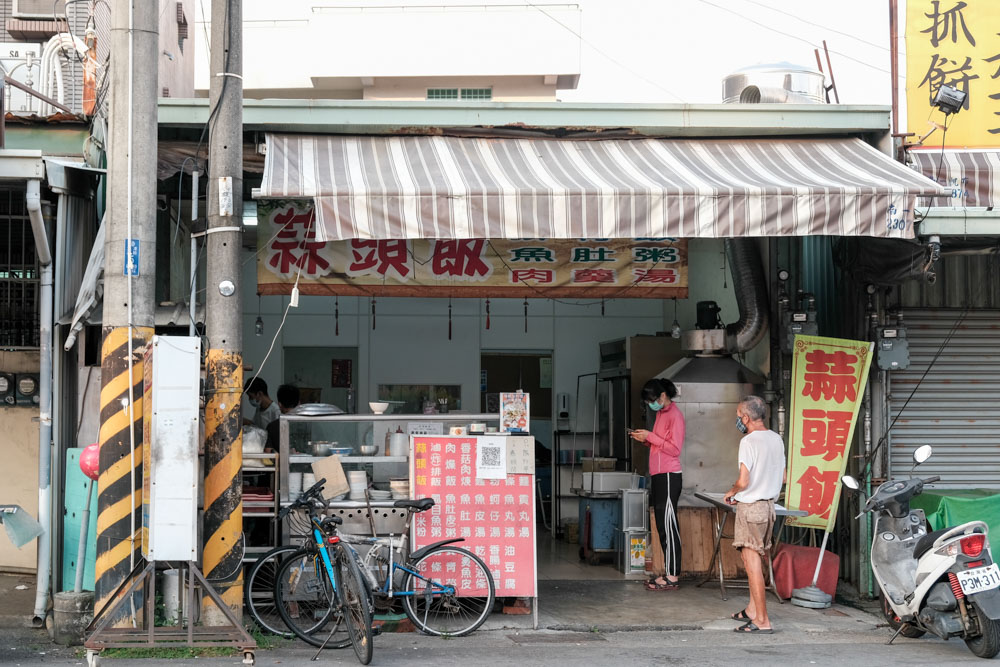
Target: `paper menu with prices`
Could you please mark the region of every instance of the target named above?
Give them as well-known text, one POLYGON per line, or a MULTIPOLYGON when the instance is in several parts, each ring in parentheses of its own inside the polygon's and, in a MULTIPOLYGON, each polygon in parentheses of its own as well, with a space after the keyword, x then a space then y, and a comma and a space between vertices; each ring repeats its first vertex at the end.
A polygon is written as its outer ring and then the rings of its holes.
POLYGON ((476 462, 475 475, 476 479, 505 479, 508 471, 507 450, 506 437, 499 436, 497 437, 480 437, 477 442, 475 462, 476 462))
POLYGON ((534 474, 534 438, 521 436, 508 436, 503 439, 506 441, 506 472, 509 474, 534 474))
MULTIPOLYGON (((508 474, 499 479, 477 478, 475 472, 479 439, 475 437, 414 437, 414 454, 411 458, 411 486, 416 498, 431 497, 436 501, 432 509, 415 515, 412 536, 414 550, 441 540, 461 538, 455 545, 471 551, 486 563, 493 576, 497 596, 536 597, 536 580, 534 474, 508 474)), ((461 594, 476 595, 476 583, 462 580, 462 564, 456 561, 453 571, 431 573, 437 580, 458 585, 461 594)))

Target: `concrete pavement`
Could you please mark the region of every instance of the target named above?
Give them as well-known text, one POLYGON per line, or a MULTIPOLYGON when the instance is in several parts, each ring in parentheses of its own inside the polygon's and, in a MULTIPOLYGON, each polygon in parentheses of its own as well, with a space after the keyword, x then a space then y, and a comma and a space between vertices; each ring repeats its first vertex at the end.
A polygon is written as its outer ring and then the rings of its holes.
MULTIPOLYGON (((530 617, 493 615, 484 628, 470 637, 455 639, 433 638, 411 633, 382 635, 376 638, 373 665, 431 665, 467 667, 471 665, 579 667, 583 665, 836 665, 840 667, 847 661, 862 665, 942 665, 978 663, 961 641, 897 639, 893 646, 884 645, 890 634, 878 616, 848 605, 835 605, 832 609, 819 611, 777 604, 772 595, 768 602, 776 634, 768 636, 740 636, 731 631, 738 624, 727 617, 746 603, 746 591, 731 591, 729 601, 722 600, 717 585, 698 588, 687 582, 678 592, 646 592, 638 582, 542 582, 540 588, 539 630, 530 630, 530 617)), ((0 665, 85 665, 79 652, 49 644, 46 632, 26 627, 32 596, 31 588, 17 592, 14 586, 31 584, 31 577, 0 577, 0 665), (11 615, 12 602, 26 605, 24 613, 11 615)), ((258 666, 307 667, 316 651, 298 642, 289 642, 275 649, 257 653, 258 666)), ((104 659, 102 665, 153 667, 211 667, 242 664, 240 657, 183 659, 104 659)), ((351 649, 323 652, 320 663, 358 665, 351 649)))

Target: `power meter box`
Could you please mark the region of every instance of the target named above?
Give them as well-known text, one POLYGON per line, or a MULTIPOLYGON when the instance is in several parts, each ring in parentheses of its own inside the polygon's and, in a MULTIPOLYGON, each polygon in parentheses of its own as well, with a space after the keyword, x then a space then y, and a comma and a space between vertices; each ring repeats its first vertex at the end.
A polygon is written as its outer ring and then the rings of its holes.
POLYGON ((147 560, 197 561, 198 557, 197 520, 199 464, 198 458, 201 339, 197 337, 154 336, 143 356, 143 500, 142 553, 147 560))
POLYGON ((878 331, 877 352, 876 357, 878 368, 882 370, 904 370, 909 368, 910 362, 906 330, 901 327, 880 327, 878 331))

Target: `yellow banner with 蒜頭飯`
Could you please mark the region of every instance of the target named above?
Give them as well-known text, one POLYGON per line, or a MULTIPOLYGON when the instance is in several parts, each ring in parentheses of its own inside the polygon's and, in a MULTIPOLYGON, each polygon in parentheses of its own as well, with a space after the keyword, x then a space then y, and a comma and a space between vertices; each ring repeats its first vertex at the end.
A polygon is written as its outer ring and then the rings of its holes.
POLYGON ((906 0, 906 85, 907 131, 920 136, 931 130, 934 122, 948 128, 944 138, 940 132, 928 144, 958 148, 986 148, 1000 146, 1000 21, 1000 3, 996 0, 906 0), (941 85, 946 85, 968 94, 961 111, 947 118, 931 104, 941 85))
POLYGON ((796 337, 793 354, 793 366, 786 506, 808 512, 804 517, 789 517, 788 523, 801 527, 832 529, 840 496, 841 484, 870 367, 873 344, 869 342, 801 335, 796 337))

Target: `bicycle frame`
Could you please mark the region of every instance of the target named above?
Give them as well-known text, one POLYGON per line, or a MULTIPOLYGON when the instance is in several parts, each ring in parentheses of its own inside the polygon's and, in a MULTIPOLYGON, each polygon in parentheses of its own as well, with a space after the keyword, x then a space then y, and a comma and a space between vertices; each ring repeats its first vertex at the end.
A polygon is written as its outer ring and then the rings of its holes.
POLYGON ((397 571, 405 572, 429 584, 428 588, 419 594, 423 595, 432 594, 456 594, 456 587, 444 585, 394 561, 395 550, 405 551, 414 512, 408 512, 407 522, 403 533, 396 540, 391 534, 388 538, 366 537, 341 535, 341 540, 350 548, 351 544, 365 544, 375 548, 385 546, 389 551, 389 561, 385 581, 379 584, 367 565, 368 558, 372 552, 371 549, 366 557, 366 565, 363 569, 374 592, 392 598, 418 595, 417 591, 395 591, 394 583, 397 571))

